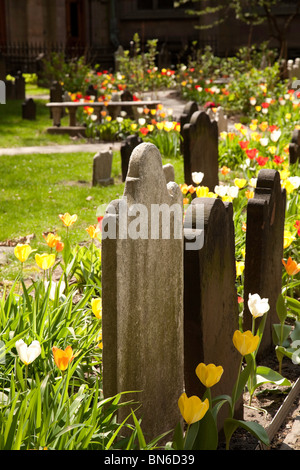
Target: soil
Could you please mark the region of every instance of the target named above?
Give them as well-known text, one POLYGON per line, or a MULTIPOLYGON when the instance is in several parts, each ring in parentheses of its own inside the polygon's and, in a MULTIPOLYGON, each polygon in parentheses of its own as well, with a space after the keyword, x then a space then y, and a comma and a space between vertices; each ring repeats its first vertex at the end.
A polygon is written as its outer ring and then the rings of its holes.
MULTIPOLYGON (((249 405, 249 393, 244 393, 244 421, 255 421, 260 424, 266 429, 271 423, 274 417, 290 391, 291 387, 278 387, 272 384, 266 384, 257 389, 252 400, 251 408, 249 405)), ((299 419, 300 413, 300 395, 294 401, 285 419, 272 440, 270 445, 269 450, 283 450, 283 443, 291 431, 295 419, 299 419)), ((230 450, 254 450, 259 449, 259 442, 248 432, 240 428, 235 431, 232 437, 230 444, 230 450)), ((288 358, 284 358, 282 366, 282 375, 290 381, 292 386, 300 376, 300 365, 295 365, 288 358)), ((274 352, 259 362, 259 365, 264 365, 278 372, 278 361, 274 352)), ((300 435, 298 439, 293 440, 292 448, 289 447, 288 450, 300 450, 300 435)), ((220 450, 224 449, 225 445, 221 442, 220 450)))

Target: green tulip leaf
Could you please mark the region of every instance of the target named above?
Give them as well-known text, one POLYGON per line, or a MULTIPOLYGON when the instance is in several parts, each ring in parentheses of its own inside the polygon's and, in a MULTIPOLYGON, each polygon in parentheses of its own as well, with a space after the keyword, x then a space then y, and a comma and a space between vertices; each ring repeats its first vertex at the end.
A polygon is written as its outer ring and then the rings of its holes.
POLYGON ((267 367, 263 366, 258 366, 256 370, 255 384, 251 390, 251 395, 254 393, 255 389, 264 384, 269 383, 276 384, 274 385, 281 386, 291 386, 291 382, 287 379, 277 372, 267 367))
POLYGON ((189 426, 186 437, 184 446, 184 450, 192 450, 196 439, 198 434, 199 428, 199 421, 197 421, 189 426))
POLYGON ((293 342, 295 341, 299 341, 300 339, 300 322, 296 320, 293 331, 291 332, 290 337, 293 342))
POLYGON ((295 299, 290 297, 286 297, 286 300, 288 308, 296 315, 300 318, 300 303, 299 301, 295 299))
POLYGON ((218 445, 218 432, 217 425, 212 412, 210 408, 206 413, 204 417, 198 422, 198 432, 191 450, 216 450, 218 445))
POLYGON ((284 322, 287 316, 287 310, 284 298, 282 294, 279 294, 276 305, 276 309, 278 317, 281 323, 285 323, 284 322))
POLYGON ((272 327, 272 338, 275 345, 288 346, 289 344, 287 340, 292 329, 292 326, 288 325, 278 324, 273 324, 272 327))
POLYGON ((249 421, 248 422, 240 420, 233 419, 228 417, 224 422, 224 431, 226 439, 226 446, 229 450, 229 445, 231 438, 233 434, 237 428, 241 427, 250 433, 260 441, 268 447, 270 443, 268 435, 264 428, 258 423, 249 421))
POLYGON ((176 427, 174 431, 173 442, 173 448, 176 450, 183 450, 184 448, 184 438, 181 423, 179 422, 176 427))

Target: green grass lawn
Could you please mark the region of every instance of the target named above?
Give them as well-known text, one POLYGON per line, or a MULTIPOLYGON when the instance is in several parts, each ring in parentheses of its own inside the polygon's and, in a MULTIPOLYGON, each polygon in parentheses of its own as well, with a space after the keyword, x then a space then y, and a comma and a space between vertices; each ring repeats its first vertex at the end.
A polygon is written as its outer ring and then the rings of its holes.
MULTIPOLYGON (((91 241, 85 229, 89 226, 97 223, 96 211, 99 206, 108 204, 113 200, 122 196, 125 184, 121 182, 121 160, 119 151, 114 153, 112 173, 116 184, 105 187, 92 187, 93 153, 74 153, 46 155, 42 154, 28 155, 0 156, 0 179, 2 183, 0 190, 0 242, 34 234, 34 238, 31 242, 31 246, 41 252, 48 251, 42 233, 49 231, 56 231, 63 239, 66 234, 66 230, 59 218, 59 214, 67 212, 78 215, 78 221, 69 229, 72 244, 91 241)), ((175 167, 176 181, 179 183, 183 182, 183 159, 163 159, 163 164, 171 162, 175 167)), ((18 265, 12 254, 10 258, 11 265, 0 268, 0 277, 5 278, 12 269, 18 265)))
MULTIPOLYGON (((23 101, 19 100, 10 100, 5 104, 0 106, 0 148, 5 148, 25 146, 31 146, 50 145, 54 143, 59 144, 85 143, 87 139, 72 139, 67 135, 52 135, 47 132, 47 128, 52 126, 52 119, 50 119, 50 112, 46 105, 49 100, 43 99, 36 99, 33 95, 45 94, 48 90, 39 88, 34 85, 26 85, 26 97, 32 96, 36 104, 36 121, 22 120, 22 105, 23 101)), ((69 118, 66 115, 62 120, 62 125, 68 125, 69 118)))

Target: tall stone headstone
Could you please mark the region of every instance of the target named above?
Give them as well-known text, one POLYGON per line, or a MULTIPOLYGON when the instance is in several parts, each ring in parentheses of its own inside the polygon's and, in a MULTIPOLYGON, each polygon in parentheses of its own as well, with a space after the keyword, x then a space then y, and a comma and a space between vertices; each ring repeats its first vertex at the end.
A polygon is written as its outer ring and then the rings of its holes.
POLYGON ((128 170, 129 162, 132 153, 135 147, 141 143, 142 143, 142 139, 138 136, 134 134, 129 136, 124 140, 122 142, 120 148, 121 159, 122 175, 122 181, 124 182, 126 178, 128 170))
MULTIPOLYGON (((180 125, 180 132, 182 139, 183 139, 183 128, 185 124, 189 123, 192 116, 195 112, 199 111, 199 108, 197 102, 193 101, 188 101, 190 102, 187 102, 179 119, 180 125)), ((182 141, 181 139, 180 146, 181 153, 183 153, 183 140, 182 141)))
MULTIPOLYGON (((235 330, 239 329, 239 313, 236 286, 235 242, 232 204, 213 198, 195 198, 192 203, 185 217, 184 228, 184 354, 185 388, 188 396, 195 395, 202 397, 205 389, 196 375, 195 370, 199 363, 212 364, 223 367, 224 371, 220 382, 212 388, 213 396, 227 394, 231 396, 238 374, 240 362, 240 356, 233 344, 232 338, 235 330)), ((228 409, 223 409, 219 417, 219 425, 221 429, 223 419, 228 416, 228 409)), ((236 411, 236 416, 242 417, 242 406, 239 402, 236 411)))
POLYGON ((111 176, 112 162, 113 158, 113 154, 111 150, 106 151, 101 151, 96 154, 93 159, 93 172, 92 185, 95 186, 99 185, 106 186, 114 183, 114 179, 111 176))
MULTIPOLYGON (((246 234, 246 249, 244 279, 244 329, 252 329, 252 317, 247 304, 248 302, 249 294, 258 294, 263 298, 269 298, 270 309, 267 316, 264 332, 258 356, 274 348, 272 337, 272 324, 279 322, 276 311, 276 303, 282 287, 282 266, 286 195, 285 189, 281 188, 279 171, 264 169, 259 171, 254 197, 248 200, 247 209, 246 234)), ((257 326, 260 321, 256 320, 257 326)))
POLYGON ((130 160, 123 198, 108 205, 102 224, 102 288, 103 380, 104 397, 108 397, 120 392, 132 392, 124 395, 123 402, 132 399, 137 404, 118 409, 118 422, 126 418, 134 405, 138 418, 142 417, 141 425, 147 441, 166 431, 171 431, 181 419, 178 407, 178 400, 183 391, 183 277, 182 196, 179 186, 175 183, 166 184, 160 153, 154 145, 149 143, 142 143, 134 149, 130 160), (170 235, 166 236, 168 224, 164 217, 157 218, 159 208, 170 214, 170 235), (174 235, 174 225, 178 229, 174 235))
POLYGON ((205 173, 201 185, 209 187, 210 191, 213 191, 219 180, 218 177, 218 126, 216 121, 211 121, 205 111, 196 111, 192 116, 189 123, 185 124, 183 127, 183 147, 185 183, 189 184, 193 184, 192 177, 192 172, 200 172, 205 173))
POLYGON ((299 129, 295 129, 292 135, 292 139, 289 145, 289 163, 292 164, 296 163, 300 158, 300 131, 299 129))
POLYGON ((174 181, 175 181, 175 172, 174 167, 172 164, 168 163, 163 166, 163 170, 165 175, 166 181, 168 183, 174 181))

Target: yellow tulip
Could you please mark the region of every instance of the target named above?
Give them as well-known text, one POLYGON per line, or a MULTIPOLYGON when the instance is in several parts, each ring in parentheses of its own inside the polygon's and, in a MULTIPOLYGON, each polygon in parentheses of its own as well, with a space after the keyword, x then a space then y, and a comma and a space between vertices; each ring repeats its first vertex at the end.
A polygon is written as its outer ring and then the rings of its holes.
POLYGON ((27 244, 17 244, 15 248, 14 249, 14 253, 18 260, 22 263, 24 263, 27 259, 32 251, 32 248, 27 244))
POLYGON ((41 269, 46 270, 53 266, 53 265, 55 261, 55 254, 49 254, 46 253, 42 254, 37 254, 35 255, 35 259, 37 264, 41 269))
POLYGON ((197 197, 201 198, 202 197, 207 197, 209 192, 209 188, 205 186, 198 186, 196 189, 196 193, 197 197))
POLYGON ((219 382, 224 371, 222 366, 217 366, 213 364, 211 364, 205 365, 204 363, 200 363, 196 368, 196 374, 201 382, 205 387, 209 388, 213 386, 219 382))
POLYGON ((253 353, 257 348, 259 341, 259 337, 258 335, 254 336, 250 330, 248 330, 242 333, 240 330, 236 330, 234 333, 233 337, 233 341, 234 345, 241 355, 244 356, 253 353))
POLYGON ((96 317, 96 318, 101 319, 102 315, 102 298, 95 298, 91 300, 92 311, 96 317))
POLYGON ((288 248, 295 239, 295 238, 291 233, 290 231, 285 230, 284 233, 284 249, 288 248))
POLYGON ((248 199, 252 199, 254 196, 254 191, 249 190, 248 189, 245 193, 246 198, 248 199))
POLYGON ((239 276, 242 274, 245 268, 245 265, 243 261, 236 261, 236 275, 239 276))
POLYGON ((55 248, 57 245, 59 241, 60 243, 61 237, 58 236, 52 233, 49 233, 46 235, 43 234, 43 236, 47 244, 50 248, 55 248))
POLYGON ((186 393, 183 393, 180 397, 178 401, 178 405, 181 413, 185 421, 190 425, 202 419, 208 410, 209 408, 209 402, 207 398, 202 402, 200 398, 196 396, 187 397, 186 393))
POLYGON ((77 215, 75 214, 71 216, 69 213, 65 213, 64 215, 60 214, 59 213, 59 218, 62 220, 63 224, 67 227, 71 226, 72 224, 76 222, 77 218, 77 215))
POLYGON ((245 186, 247 182, 246 179, 242 178, 236 178, 234 179, 234 183, 238 188, 242 189, 245 186))
POLYGON ((286 179, 282 182, 281 186, 287 190, 285 191, 289 194, 295 190, 295 186, 287 179, 286 179))

